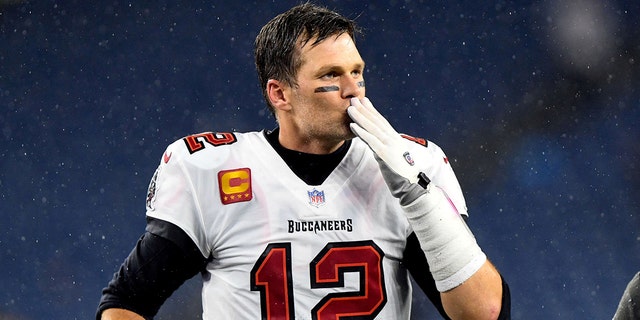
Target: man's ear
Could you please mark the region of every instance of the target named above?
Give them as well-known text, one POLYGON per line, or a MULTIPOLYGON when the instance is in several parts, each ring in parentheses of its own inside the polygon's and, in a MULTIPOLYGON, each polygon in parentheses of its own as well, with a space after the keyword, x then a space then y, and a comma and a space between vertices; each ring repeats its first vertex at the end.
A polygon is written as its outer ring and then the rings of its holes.
POLYGON ((289 86, 278 80, 273 79, 269 79, 266 85, 266 92, 272 106, 277 110, 289 110, 290 108, 288 98, 289 90, 288 92, 289 86))

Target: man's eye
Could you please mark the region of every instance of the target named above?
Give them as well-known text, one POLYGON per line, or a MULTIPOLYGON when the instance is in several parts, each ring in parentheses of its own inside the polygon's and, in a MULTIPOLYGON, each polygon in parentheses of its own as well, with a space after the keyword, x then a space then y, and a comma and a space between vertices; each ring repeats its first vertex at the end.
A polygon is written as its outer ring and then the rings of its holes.
POLYGON ((332 78, 336 77, 336 73, 332 72, 330 73, 328 73, 322 76, 323 79, 334 79, 332 78))

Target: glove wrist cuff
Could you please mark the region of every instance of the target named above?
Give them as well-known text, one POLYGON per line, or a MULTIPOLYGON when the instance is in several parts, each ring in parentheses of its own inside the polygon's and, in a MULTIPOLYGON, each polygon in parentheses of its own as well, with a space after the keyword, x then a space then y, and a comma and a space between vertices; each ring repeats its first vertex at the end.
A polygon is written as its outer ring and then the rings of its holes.
POLYGON ((483 264, 486 258, 471 232, 453 204, 447 197, 443 190, 430 184, 424 194, 411 203, 402 206, 413 230, 427 259, 438 290, 444 292, 452 289, 461 284, 473 275, 483 264))

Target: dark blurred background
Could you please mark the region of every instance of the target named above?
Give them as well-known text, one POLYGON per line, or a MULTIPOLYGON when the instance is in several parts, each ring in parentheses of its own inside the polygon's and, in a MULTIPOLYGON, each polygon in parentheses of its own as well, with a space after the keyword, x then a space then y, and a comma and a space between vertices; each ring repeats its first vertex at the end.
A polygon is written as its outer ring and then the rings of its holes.
MULTIPOLYGON (((387 1, 317 1, 358 21, 366 33, 357 42, 366 65, 367 94, 398 130, 433 140, 448 153, 465 192, 471 215, 470 223, 482 247, 512 285, 513 319, 611 319, 627 281, 640 269, 640 79, 640 3, 636 1, 442 1, 393 0, 387 1)), ((276 126, 263 103, 253 65, 252 43, 261 25, 297 1, 34 1, 0 0, 0 313, 0 319, 92 319, 102 289, 144 230, 145 190, 167 144, 187 134, 204 131, 257 130, 276 126)), ((159 319, 200 317, 199 279, 193 279, 177 292, 162 309, 159 319)), ((438 319, 419 294, 415 301, 414 319, 438 319)))

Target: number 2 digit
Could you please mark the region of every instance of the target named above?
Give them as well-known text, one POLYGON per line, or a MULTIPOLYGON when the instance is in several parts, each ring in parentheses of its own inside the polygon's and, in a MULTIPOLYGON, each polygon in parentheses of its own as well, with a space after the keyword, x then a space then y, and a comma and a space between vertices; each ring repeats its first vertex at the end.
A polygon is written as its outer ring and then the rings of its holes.
MULTIPOLYGON (((360 281, 359 291, 351 292, 332 293, 324 297, 311 311, 313 319, 317 320, 358 319, 373 319, 381 310, 386 302, 386 294, 382 264, 384 253, 373 241, 329 243, 310 263, 311 289, 322 288, 344 287, 344 274, 348 272, 358 272, 360 281)), ((291 243, 269 244, 251 271, 251 290, 260 292, 262 317, 267 320, 284 319, 293 320, 295 317, 291 270, 291 243)))

